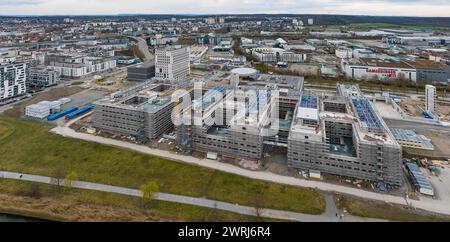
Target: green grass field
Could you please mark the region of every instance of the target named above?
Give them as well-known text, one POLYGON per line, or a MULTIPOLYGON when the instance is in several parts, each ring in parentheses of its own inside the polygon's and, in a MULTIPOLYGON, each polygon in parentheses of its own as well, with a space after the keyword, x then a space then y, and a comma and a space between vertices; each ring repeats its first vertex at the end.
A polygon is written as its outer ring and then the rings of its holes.
POLYGON ((143 184, 151 180, 158 180, 161 192, 171 193, 196 197, 204 197, 217 200, 245 205, 287 210, 313 214, 321 214, 325 208, 324 196, 319 192, 304 188, 294 187, 254 180, 209 169, 193 166, 139 153, 98 144, 62 137, 48 132, 49 126, 26 121, 21 121, 1 115, 0 120, 13 126, 15 130, 13 134, 0 141, 0 170, 12 171, 49 176, 60 176, 72 171, 76 172, 82 180, 132 188, 138 188, 143 184))
MULTIPOLYGON (((233 213, 221 210, 206 208, 175 203, 160 201, 152 201, 149 206, 144 207, 141 199, 127 196, 96 191, 91 191, 79 189, 64 190, 60 187, 44 184, 33 185, 29 182, 8 180, 0 180, 0 193, 17 195, 28 197, 34 197, 29 194, 31 190, 38 191, 38 196, 42 198, 51 198, 63 202, 71 202, 111 207, 123 208, 138 212, 142 215, 146 215, 158 219, 173 221, 190 221, 239 222, 273 221, 269 219, 261 218, 233 213)), ((107 214, 109 210, 98 211, 98 208, 94 208, 97 212, 107 214)), ((79 216, 78 214, 71 214, 68 219, 79 216)), ((37 208, 35 211, 38 215, 41 209, 37 208)), ((56 218, 46 217, 45 219, 53 220, 56 218)))
POLYGON ((8 136, 12 134, 14 130, 12 126, 7 123, 4 123, 0 122, 0 140, 4 139, 8 136))
POLYGON ((346 209, 351 214, 356 216, 374 218, 383 219, 392 221, 409 222, 437 222, 450 221, 450 216, 438 215, 417 211, 406 210, 400 206, 379 202, 373 201, 369 201, 357 198, 340 196, 335 196, 336 206, 341 209, 346 209))

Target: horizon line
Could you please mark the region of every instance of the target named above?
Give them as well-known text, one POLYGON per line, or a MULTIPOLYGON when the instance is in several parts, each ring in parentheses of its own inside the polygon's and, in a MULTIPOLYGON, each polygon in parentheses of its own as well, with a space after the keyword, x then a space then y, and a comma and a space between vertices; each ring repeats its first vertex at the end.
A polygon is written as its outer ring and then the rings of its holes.
POLYGON ((404 17, 411 18, 450 18, 450 16, 422 16, 400 15, 380 15, 358 14, 312 14, 305 13, 301 14, 285 13, 237 13, 233 14, 221 13, 212 14, 204 13, 144 13, 107 13, 103 14, 99 13, 97 14, 9 14, 0 14, 0 18, 7 17, 24 17, 22 18, 31 17, 93 17, 97 16, 102 17, 113 17, 136 16, 182 16, 186 17, 190 16, 194 17, 209 16, 241 16, 262 15, 275 16, 279 15, 292 16, 355 16, 378 17, 387 17, 400 18, 404 17))

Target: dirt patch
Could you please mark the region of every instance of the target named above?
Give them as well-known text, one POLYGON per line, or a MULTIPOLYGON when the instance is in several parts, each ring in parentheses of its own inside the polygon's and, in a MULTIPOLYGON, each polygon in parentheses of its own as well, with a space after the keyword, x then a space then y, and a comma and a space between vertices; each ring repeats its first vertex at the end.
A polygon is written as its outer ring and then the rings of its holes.
POLYGON ((440 118, 444 121, 450 121, 450 104, 448 104, 440 103, 438 106, 438 111, 440 118))
POLYGON ((401 108, 407 113, 412 116, 419 117, 423 117, 423 110, 420 108, 424 108, 424 102, 420 100, 416 99, 408 98, 403 98, 400 104, 401 108))
POLYGON ((0 194, 0 212, 11 214, 24 215, 31 217, 35 217, 47 220, 60 221, 84 221, 88 222, 101 221, 162 221, 160 218, 152 216, 143 212, 127 209, 117 207, 96 205, 76 202, 70 202, 58 199, 46 198, 41 198, 39 199, 8 194, 9 195, 0 194))
POLYGON ((409 154, 417 155, 429 157, 446 157, 450 158, 450 138, 447 133, 443 133, 432 131, 422 132, 418 131, 416 132, 420 135, 424 135, 429 138, 432 142, 434 146, 435 150, 433 151, 422 150, 418 149, 404 148, 404 151, 408 153, 409 154))
POLYGON ((25 107, 29 105, 37 103, 43 101, 55 101, 61 98, 70 96, 74 94, 78 93, 84 90, 83 88, 79 87, 58 87, 60 88, 55 88, 45 92, 40 93, 30 99, 23 102, 15 105, 10 109, 6 111, 5 110, 5 114, 11 117, 18 118, 24 115, 25 107))

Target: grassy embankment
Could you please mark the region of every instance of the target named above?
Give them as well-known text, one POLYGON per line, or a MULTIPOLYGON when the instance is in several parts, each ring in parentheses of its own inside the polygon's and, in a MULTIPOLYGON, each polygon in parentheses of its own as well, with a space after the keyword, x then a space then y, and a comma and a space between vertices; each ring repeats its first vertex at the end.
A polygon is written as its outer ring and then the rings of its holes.
POLYGON ((226 173, 180 163, 139 153, 98 144, 62 137, 48 132, 49 126, 26 121, 21 121, 1 115, 0 120, 13 126, 15 130, 13 134, 0 140, 0 170, 12 171, 57 177, 72 171, 76 172, 82 180, 132 188, 138 188, 143 184, 151 180, 155 180, 159 183, 161 192, 171 193, 196 197, 202 197, 245 205, 301 212, 311 214, 321 214, 325 208, 325 203, 322 193, 308 189, 294 187, 254 180, 226 173))
POLYGON ((435 222, 450 221, 450 216, 438 215, 423 211, 418 211, 408 210, 399 205, 394 205, 386 203, 366 200, 358 198, 351 197, 345 196, 337 195, 335 196, 336 206, 340 209, 345 209, 351 214, 355 216, 373 218, 383 219, 392 221, 411 222, 435 222))
POLYGON ((90 191, 78 189, 65 189, 51 185, 30 183, 30 182, 7 180, 0 180, 0 212, 38 218, 47 220, 58 221, 175 221, 273 221, 267 219, 237 214, 225 211, 181 204, 159 201, 153 201, 144 204, 142 199, 133 197, 95 191, 90 191))

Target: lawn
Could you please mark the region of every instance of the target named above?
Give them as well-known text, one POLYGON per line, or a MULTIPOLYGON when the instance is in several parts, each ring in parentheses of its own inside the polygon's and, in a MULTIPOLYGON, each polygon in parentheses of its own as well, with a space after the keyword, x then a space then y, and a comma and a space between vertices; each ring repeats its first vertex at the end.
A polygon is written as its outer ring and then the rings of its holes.
POLYGON ((307 189, 254 180, 209 169, 198 167, 113 147, 62 137, 48 132, 49 126, 27 121, 21 121, 4 116, 0 116, 0 121, 6 122, 16 128, 14 133, 0 141, 0 170, 12 171, 49 176, 60 176, 72 171, 76 172, 82 180, 138 189, 143 184, 153 179, 159 183, 161 192, 171 193, 196 197, 204 197, 217 200, 245 205, 287 210, 313 214, 321 214, 325 208, 325 201, 323 196, 320 192, 307 189))
MULTIPOLYGON (((0 180, 0 193, 14 196, 20 199, 22 196, 28 203, 26 209, 16 212, 31 216, 35 216, 45 219, 53 220, 76 221, 90 220, 99 221, 170 221, 185 221, 244 222, 273 221, 267 219, 233 213, 221 210, 200 207, 161 201, 153 201, 148 205, 144 206, 140 198, 125 196, 123 195, 77 189, 64 190, 60 187, 44 184, 33 184, 29 182, 8 180, 0 180), (52 200, 51 206, 43 206, 48 198, 52 200), (85 207, 75 206, 72 205, 82 203, 85 207), (66 212, 60 210, 65 208, 69 210, 66 212)), ((7 206, 15 206, 9 201, 2 201, 0 204, 0 210, 7 206)))
POLYGON ((7 123, 2 123, 0 120, 0 140, 4 139, 8 136, 12 134, 13 130, 12 126, 7 123))
POLYGON ((450 216, 438 215, 432 214, 427 212, 406 210, 401 206, 397 205, 393 205, 386 203, 365 200, 357 198, 340 196, 335 196, 336 206, 341 209, 347 209, 348 212, 353 215, 363 217, 383 219, 392 221, 411 222, 435 222, 450 221, 450 216))

